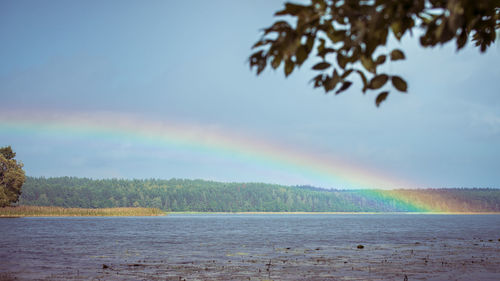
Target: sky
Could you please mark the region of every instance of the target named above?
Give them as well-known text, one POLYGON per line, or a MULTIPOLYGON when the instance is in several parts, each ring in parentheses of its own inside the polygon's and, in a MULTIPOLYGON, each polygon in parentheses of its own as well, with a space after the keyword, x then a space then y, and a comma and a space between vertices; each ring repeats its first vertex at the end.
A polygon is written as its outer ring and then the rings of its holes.
POLYGON ((267 70, 258 77, 249 69, 248 60, 252 45, 261 37, 261 30, 276 21, 272 14, 283 7, 284 1, 69 1, 20 1, 0 1, 0 146, 12 145, 28 176, 71 176, 97 178, 182 178, 317 186, 327 188, 359 188, 500 187, 500 47, 498 41, 483 54, 470 43, 458 53, 454 44, 425 49, 419 46, 417 36, 406 36, 401 42, 391 39, 385 51, 395 48, 403 49, 408 59, 385 66, 388 72, 401 74, 409 84, 408 94, 392 93, 378 109, 374 103, 376 93, 361 94, 359 82, 337 97, 313 88, 309 81, 314 75, 309 62, 286 79, 282 70, 267 70))

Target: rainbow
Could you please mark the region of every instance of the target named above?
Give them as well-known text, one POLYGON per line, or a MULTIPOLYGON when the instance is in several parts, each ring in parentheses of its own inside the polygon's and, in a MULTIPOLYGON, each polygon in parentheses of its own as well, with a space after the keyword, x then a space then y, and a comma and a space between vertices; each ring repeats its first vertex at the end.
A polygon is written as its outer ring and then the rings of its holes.
POLYGON ((409 212, 446 213, 461 213, 461 214, 487 213, 488 211, 482 204, 481 200, 467 200, 468 195, 462 195, 462 198, 456 194, 448 192, 446 189, 406 189, 384 190, 356 190, 360 198, 387 206, 390 211, 399 211, 404 210, 409 212))
POLYGON ((429 198, 423 198, 426 193, 420 193, 414 194, 417 196, 409 196, 412 194, 408 194, 409 190, 400 189, 398 190, 391 190, 369 189, 357 190, 358 197, 368 201, 367 204, 373 203, 373 205, 382 203, 384 205, 388 207, 388 211, 399 211, 404 210, 410 212, 434 212, 443 211, 436 208, 429 203, 432 200, 426 200, 429 198))
POLYGON ((150 145, 172 149, 177 149, 204 156, 217 157, 275 170, 282 174, 307 180, 325 183, 322 187, 341 189, 355 189, 353 202, 363 200, 366 204, 383 205, 390 211, 431 212, 473 212, 480 209, 477 205, 469 205, 438 190, 418 190, 416 185, 396 179, 378 171, 371 170, 338 158, 302 150, 296 147, 255 137, 213 126, 199 126, 177 122, 163 122, 145 119, 135 115, 109 112, 70 112, 26 111, 0 111, 0 136, 17 134, 27 138, 37 134, 47 134, 55 138, 75 137, 136 142, 142 145, 150 145))
POLYGON ((325 187, 332 188, 367 189, 414 188, 415 185, 396 179, 381 172, 368 169, 331 156, 308 152, 292 146, 276 142, 267 141, 247 135, 222 129, 215 126, 198 126, 176 122, 162 122, 144 119, 136 115, 105 112, 71 112, 17 111, 0 112, 0 134, 22 134, 28 136, 37 133, 44 133, 53 136, 77 136, 115 140, 126 140, 151 145, 157 145, 175 149, 180 149, 202 155, 208 155, 250 164, 291 175, 315 182, 325 183, 325 187))

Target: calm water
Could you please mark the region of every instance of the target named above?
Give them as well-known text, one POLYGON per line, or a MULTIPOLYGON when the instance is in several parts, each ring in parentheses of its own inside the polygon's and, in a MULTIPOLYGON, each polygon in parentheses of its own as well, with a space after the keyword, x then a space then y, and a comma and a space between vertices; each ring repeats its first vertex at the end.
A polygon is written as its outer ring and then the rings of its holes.
POLYGON ((405 274, 410 280, 421 279, 447 280, 455 275, 457 280, 467 280, 473 276, 482 276, 487 280, 500 280, 500 215, 171 215, 163 217, 110 217, 24 218, 0 219, 0 279, 38 279, 57 280, 98 278, 102 280, 115 279, 145 280, 214 279, 256 279, 321 280, 331 278, 341 279, 378 280, 388 279, 403 280, 405 274), (358 244, 364 245, 364 249, 356 249, 358 244))

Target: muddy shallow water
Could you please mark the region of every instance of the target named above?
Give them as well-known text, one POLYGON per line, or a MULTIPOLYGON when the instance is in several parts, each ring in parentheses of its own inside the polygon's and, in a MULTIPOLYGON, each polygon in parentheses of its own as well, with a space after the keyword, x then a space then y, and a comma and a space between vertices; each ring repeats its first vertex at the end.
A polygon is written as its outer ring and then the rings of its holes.
POLYGON ((164 217, 26 218, 0 219, 0 280, 410 280, 500 280, 500 215, 344 215, 171 215, 164 217))

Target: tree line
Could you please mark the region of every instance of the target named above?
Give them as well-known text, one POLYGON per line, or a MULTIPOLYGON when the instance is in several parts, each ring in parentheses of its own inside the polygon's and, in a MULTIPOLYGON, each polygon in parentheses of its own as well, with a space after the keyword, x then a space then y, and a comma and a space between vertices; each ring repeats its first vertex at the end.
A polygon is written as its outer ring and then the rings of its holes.
POLYGON ((403 212, 426 211, 430 208, 434 211, 479 212, 500 212, 500 189, 433 189, 411 190, 330 190, 304 186, 289 186, 259 183, 230 183, 200 180, 175 179, 165 180, 154 179, 136 180, 114 179, 96 179, 69 177, 45 178, 27 177, 19 203, 21 205, 53 206, 87 208, 136 207, 158 208, 167 211, 228 212, 391 212, 403 212))

